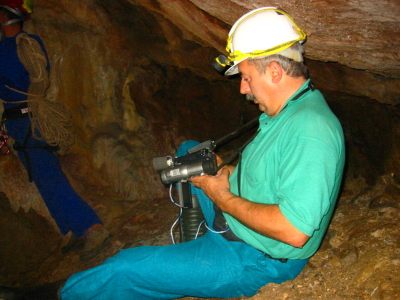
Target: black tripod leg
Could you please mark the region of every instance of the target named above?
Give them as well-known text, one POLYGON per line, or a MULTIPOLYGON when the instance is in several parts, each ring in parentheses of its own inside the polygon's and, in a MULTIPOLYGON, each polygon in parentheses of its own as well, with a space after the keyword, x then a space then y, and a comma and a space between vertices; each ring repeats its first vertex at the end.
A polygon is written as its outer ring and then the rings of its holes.
POLYGON ((178 192, 179 196, 180 204, 182 208, 182 215, 180 221, 180 242, 186 242, 197 238, 205 234, 205 227, 200 227, 205 218, 202 211, 197 199, 196 195, 191 195, 191 190, 190 183, 186 182, 178 182, 178 192))

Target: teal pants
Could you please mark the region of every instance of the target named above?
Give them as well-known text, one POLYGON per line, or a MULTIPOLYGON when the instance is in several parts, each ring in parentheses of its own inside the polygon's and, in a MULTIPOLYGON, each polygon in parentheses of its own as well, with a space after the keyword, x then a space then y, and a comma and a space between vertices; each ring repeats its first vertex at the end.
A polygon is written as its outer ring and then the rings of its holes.
MULTIPOLYGON (((242 296, 252 296, 258 292, 259 288, 269 283, 280 283, 294 278, 299 274, 306 264, 308 260, 289 260, 285 263, 265 257, 263 253, 245 243, 229 241, 217 233, 208 231, 205 235, 195 240, 179 244, 163 246, 144 246, 122 250, 116 255, 106 260, 103 264, 96 267, 73 275, 68 279, 61 292, 61 300, 108 300, 112 299, 125 300, 149 300, 174 299, 186 296, 209 298, 229 298, 242 296)), ((197 196, 208 224, 212 224, 215 215, 212 202, 208 199, 200 189, 195 188, 191 189, 197 196)))

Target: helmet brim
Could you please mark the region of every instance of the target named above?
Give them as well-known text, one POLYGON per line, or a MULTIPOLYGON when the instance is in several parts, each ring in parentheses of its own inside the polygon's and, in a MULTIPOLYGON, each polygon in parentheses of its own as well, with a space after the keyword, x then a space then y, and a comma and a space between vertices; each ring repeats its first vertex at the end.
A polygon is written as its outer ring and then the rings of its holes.
POLYGON ((226 76, 230 76, 235 75, 239 73, 238 67, 239 63, 247 59, 249 57, 246 57, 239 61, 235 61, 233 65, 233 67, 232 65, 229 69, 228 68, 224 74, 226 76))

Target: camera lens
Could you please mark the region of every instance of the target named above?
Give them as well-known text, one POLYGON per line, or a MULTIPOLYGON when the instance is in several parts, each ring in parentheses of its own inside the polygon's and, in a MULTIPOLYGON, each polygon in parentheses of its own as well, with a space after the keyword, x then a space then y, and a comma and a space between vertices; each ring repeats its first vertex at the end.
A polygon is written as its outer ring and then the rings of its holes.
POLYGON ((156 171, 160 171, 165 169, 173 165, 173 158, 170 156, 165 156, 161 157, 154 157, 153 160, 153 166, 156 171))

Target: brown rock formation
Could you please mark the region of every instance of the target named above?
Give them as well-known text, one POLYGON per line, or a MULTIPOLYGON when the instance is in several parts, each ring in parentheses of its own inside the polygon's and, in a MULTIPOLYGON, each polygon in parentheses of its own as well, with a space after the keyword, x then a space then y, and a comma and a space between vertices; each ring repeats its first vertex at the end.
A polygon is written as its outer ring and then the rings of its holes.
MULTIPOLYGON (((96 259, 85 265, 80 264, 76 255, 62 256, 59 251, 62 241, 34 186, 29 184, 23 169, 15 156, 0 157, 1 214, 12 224, 22 224, 24 235, 16 244, 10 243, 8 236, 0 242, 4 253, 18 247, 38 250, 37 262, 30 255, 29 272, 24 275, 22 263, 18 263, 18 270, 13 273, 13 265, 0 263, 2 284, 32 284, 65 278, 72 273, 97 264, 120 249, 124 245, 159 244, 168 243, 168 229, 175 216, 174 208, 168 206, 167 192, 150 163, 153 157, 173 154, 180 142, 187 139, 205 140, 218 138, 236 129, 241 119, 246 122, 259 114, 257 108, 244 100, 238 91, 238 80, 225 78, 212 70, 210 63, 220 53, 225 53, 226 38, 231 25, 246 11, 263 6, 278 6, 289 12, 308 35, 305 47, 307 64, 314 82, 323 92, 344 126, 349 155, 344 192, 332 227, 322 249, 314 259, 310 268, 299 279, 281 286, 267 286, 256 299, 265 299, 267 293, 273 299, 396 299, 394 288, 400 276, 393 270, 399 263, 399 255, 393 244, 398 234, 393 224, 398 223, 399 199, 397 177, 386 183, 389 187, 383 193, 381 175, 400 173, 400 151, 398 142, 400 129, 398 105, 400 101, 400 4, 398 0, 375 1, 371 0, 287 0, 277 1, 245 0, 34 0, 34 13, 24 29, 41 36, 47 48, 52 67, 48 99, 65 104, 72 113, 76 129, 76 143, 61 161, 76 190, 100 213, 115 235, 112 245, 96 259), (341 285, 337 285, 341 293, 335 298, 334 287, 345 276, 354 276, 351 283, 357 294, 341 285), (377 251, 367 257, 368 243, 383 251, 386 259, 373 264, 377 251), (369 234, 363 230, 357 231, 348 222, 363 223, 361 217, 368 223, 369 234), (50 243, 29 240, 29 236, 39 237, 42 229, 50 243), (355 247, 357 233, 363 238, 355 247), (43 256, 50 253, 51 258, 43 262, 43 256), (38 228, 28 228, 29 221, 38 228), (385 271, 393 273, 388 280, 385 271)), ((232 150, 241 140, 220 149, 223 154, 232 150)))

